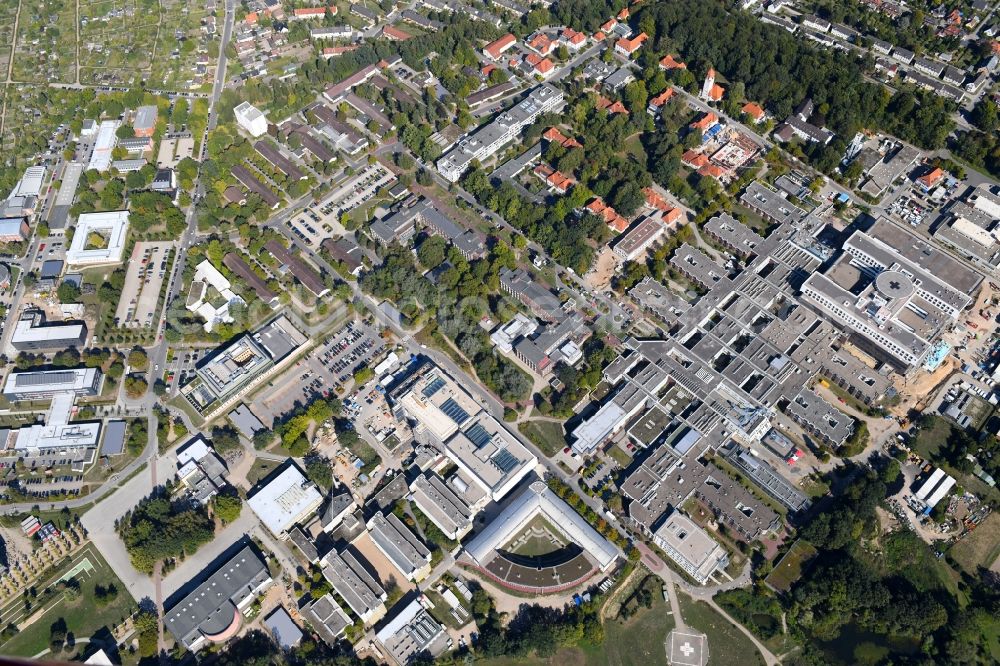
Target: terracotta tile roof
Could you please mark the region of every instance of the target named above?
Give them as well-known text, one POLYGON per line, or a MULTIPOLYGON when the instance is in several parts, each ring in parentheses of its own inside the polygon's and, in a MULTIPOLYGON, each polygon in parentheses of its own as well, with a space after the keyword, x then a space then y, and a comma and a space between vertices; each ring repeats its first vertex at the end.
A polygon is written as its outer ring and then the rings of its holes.
POLYGON ((682 162, 687 165, 695 168, 699 168, 709 163, 708 157, 701 153, 694 150, 688 149, 682 156, 682 162))
POLYGON ((319 7, 298 8, 293 10, 293 15, 300 18, 317 17, 321 17, 325 16, 328 9, 331 15, 336 15, 338 11, 337 6, 331 6, 327 8, 319 7))
POLYGON ((543 137, 548 141, 557 143, 567 148, 576 147, 583 147, 575 138, 566 137, 557 127, 550 127, 543 133, 543 137))
POLYGON ((671 208, 667 201, 651 187, 643 188, 643 193, 647 204, 661 211, 665 211, 671 208))
POLYGON ((724 175, 725 171, 719 166, 712 164, 704 164, 698 171, 699 176, 705 177, 710 176, 719 179, 724 175))
POLYGON ((674 224, 682 220, 682 212, 680 208, 672 208, 663 212, 661 217, 664 222, 670 224, 674 224))
POLYGON ((516 39, 514 35, 509 33, 487 45, 484 50, 491 58, 496 59, 500 56, 502 52, 516 43, 516 39))
POLYGON ((552 49, 554 45, 551 39, 543 33, 539 33, 527 43, 529 47, 543 54, 547 55, 552 49))
POLYGON ((759 123, 764 118, 765 114, 764 110, 757 103, 749 102, 742 107, 741 111, 759 123))
POLYGON ((534 53, 530 53, 525 56, 525 61, 531 65, 536 72, 541 73, 548 73, 554 68, 554 64, 548 58, 544 58, 534 53))
POLYGON ((656 108, 662 107, 664 104, 672 98, 675 92, 672 88, 668 88, 663 92, 650 100, 650 105, 656 108))
POLYGON ((659 61, 659 66, 663 69, 667 70, 680 69, 686 69, 687 67, 686 63, 676 60, 673 55, 668 54, 659 61))
POLYGON ((390 25, 387 25, 382 27, 382 34, 391 40, 396 41, 404 41, 413 37, 412 35, 390 25))
POLYGON ((919 177, 918 181, 926 187, 931 187, 944 176, 944 171, 936 166, 932 171, 919 177))
POLYGON ((645 32, 643 32, 631 39, 621 38, 616 43, 616 49, 622 50, 631 55, 632 54, 641 47, 641 46, 648 38, 645 32))
POLYGON ((716 124, 718 121, 718 117, 712 112, 707 112, 698 120, 691 123, 690 126, 693 129, 698 129, 704 131, 716 124))
POLYGON ((603 218, 607 225, 620 232, 625 231, 628 227, 628 221, 620 215, 611 207, 606 205, 600 197, 597 197, 587 204, 586 208, 592 213, 603 218))
POLYGON ((324 56, 335 56, 356 50, 360 47, 356 45, 350 45, 331 47, 327 47, 323 49, 322 54, 324 56))

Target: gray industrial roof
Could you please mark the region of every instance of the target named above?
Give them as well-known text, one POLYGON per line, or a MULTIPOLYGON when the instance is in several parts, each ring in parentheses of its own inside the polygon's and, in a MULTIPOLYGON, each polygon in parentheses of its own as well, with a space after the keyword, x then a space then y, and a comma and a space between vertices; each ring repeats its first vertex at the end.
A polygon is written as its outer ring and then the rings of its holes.
POLYGON ((164 626, 181 642, 188 646, 203 635, 215 635, 224 632, 233 622, 239 605, 271 578, 267 566, 250 546, 246 546, 230 559, 168 611, 164 618, 164 626))
POLYGON ((294 622, 284 607, 279 606, 267 617, 263 621, 265 626, 272 635, 277 643, 283 648, 290 649, 296 646, 301 640, 303 636, 303 632, 294 622))
POLYGON ((117 455, 122 453, 124 449, 126 426, 124 421, 117 420, 115 421, 108 421, 104 429, 104 438, 101 447, 101 455, 106 456, 117 455))

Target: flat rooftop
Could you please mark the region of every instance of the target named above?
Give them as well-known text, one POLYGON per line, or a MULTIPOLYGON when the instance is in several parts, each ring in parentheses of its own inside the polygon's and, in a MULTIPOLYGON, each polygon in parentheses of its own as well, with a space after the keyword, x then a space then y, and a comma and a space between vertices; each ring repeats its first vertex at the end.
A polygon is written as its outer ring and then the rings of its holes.
POLYGON ((249 506, 271 532, 277 535, 284 533, 311 511, 319 507, 322 501, 322 497, 314 485, 294 466, 289 466, 275 478, 271 480, 246 501, 249 506))

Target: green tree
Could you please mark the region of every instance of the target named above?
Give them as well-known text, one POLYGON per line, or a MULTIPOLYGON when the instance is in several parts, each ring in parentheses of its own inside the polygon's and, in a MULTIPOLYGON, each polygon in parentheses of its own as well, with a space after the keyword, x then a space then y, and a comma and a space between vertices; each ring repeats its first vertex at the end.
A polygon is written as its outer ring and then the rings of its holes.
POLYGON ((149 360, 145 350, 141 347, 135 347, 129 352, 128 359, 128 366, 134 371, 142 372, 148 369, 149 360))
POLYGON ((80 297, 80 290, 74 283, 63 281, 59 286, 57 290, 57 295, 60 302, 64 304, 77 303, 80 297))
POLYGON ((212 501, 213 512, 218 519, 224 524, 228 524, 234 521, 239 517, 242 507, 242 501, 235 489, 229 488, 215 496, 212 501))

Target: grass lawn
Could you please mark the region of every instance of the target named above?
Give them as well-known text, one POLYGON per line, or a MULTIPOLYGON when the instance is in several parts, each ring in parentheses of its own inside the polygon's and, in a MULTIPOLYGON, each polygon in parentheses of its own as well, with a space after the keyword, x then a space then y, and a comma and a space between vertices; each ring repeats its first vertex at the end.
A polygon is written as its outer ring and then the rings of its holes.
POLYGON ((362 460, 364 464, 362 471, 367 472, 371 470, 381 460, 379 454, 362 438, 358 437, 356 442, 350 446, 345 445, 345 448, 358 458, 362 460))
POLYGON ((1000 515, 992 512, 973 532, 954 545, 949 552, 951 556, 967 573, 975 575, 980 566, 989 569, 1000 555, 1000 515))
POLYGON ((765 236, 769 225, 762 217, 752 210, 746 207, 739 205, 733 205, 733 215, 739 215, 741 219, 745 221, 745 224, 759 234, 765 236))
MULTIPOLYGON (((476 660, 482 666, 563 666, 572 664, 578 666, 652 666, 666 663, 665 641, 669 632, 675 625, 668 606, 658 592, 653 598, 653 603, 650 609, 643 608, 628 620, 613 619, 605 621, 605 639, 599 644, 583 643, 579 648, 563 648, 550 658, 545 659, 534 657, 516 659, 508 657, 476 660)), ((736 661, 719 663, 742 663, 736 661)))
POLYGON ((710 658, 708 663, 721 665, 736 664, 743 666, 763 665, 765 663, 759 652, 748 637, 706 603, 694 600, 678 590, 681 612, 687 625, 706 634, 710 658))
POLYGON ((261 459, 257 459, 247 473, 247 480, 251 485, 255 485, 260 479, 264 478, 283 463, 280 461, 261 459))
POLYGON ((624 141, 624 146, 626 153, 632 156, 641 164, 646 164, 647 157, 643 146, 639 134, 635 134, 624 141))
MULTIPOLYGON (((91 637, 105 629, 109 631, 134 611, 135 603, 125 586, 111 569, 94 546, 89 545, 73 557, 72 564, 89 563, 90 567, 77 573, 75 577, 80 584, 81 594, 74 599, 57 595, 44 613, 27 626, 22 625, 19 633, 0 647, 0 652, 12 656, 31 657, 49 648, 51 627, 60 620, 65 622, 68 634, 72 634, 76 639, 91 637), (117 596, 105 606, 99 606, 94 599, 94 586, 98 583, 106 587, 112 583, 118 590, 117 596)), ((59 659, 70 660, 75 650, 60 654, 59 659)), ((79 648, 86 649, 85 643, 79 648)))
POLYGON ((450 343, 445 336, 438 331, 436 325, 432 326, 426 326, 413 336, 416 341, 420 343, 439 350, 445 353, 461 368, 468 373, 472 374, 473 370, 471 365, 465 357, 450 343))
POLYGON ((611 447, 608 451, 608 455, 623 468, 627 468, 631 464, 633 459, 621 447, 616 445, 611 447))
POLYGON ((566 446, 565 435, 561 424, 553 421, 529 420, 518 425, 520 432, 543 451, 546 456, 553 456, 566 446))
POLYGON ((933 418, 931 427, 927 428, 920 428, 917 432, 910 445, 914 452, 926 459, 935 459, 942 445, 946 442, 951 431, 951 423, 943 418, 933 418))
POLYGON ((817 554, 816 549, 809 543, 800 539, 794 543, 765 579, 766 583, 778 592, 787 592, 795 581, 801 576, 804 565, 817 554))

